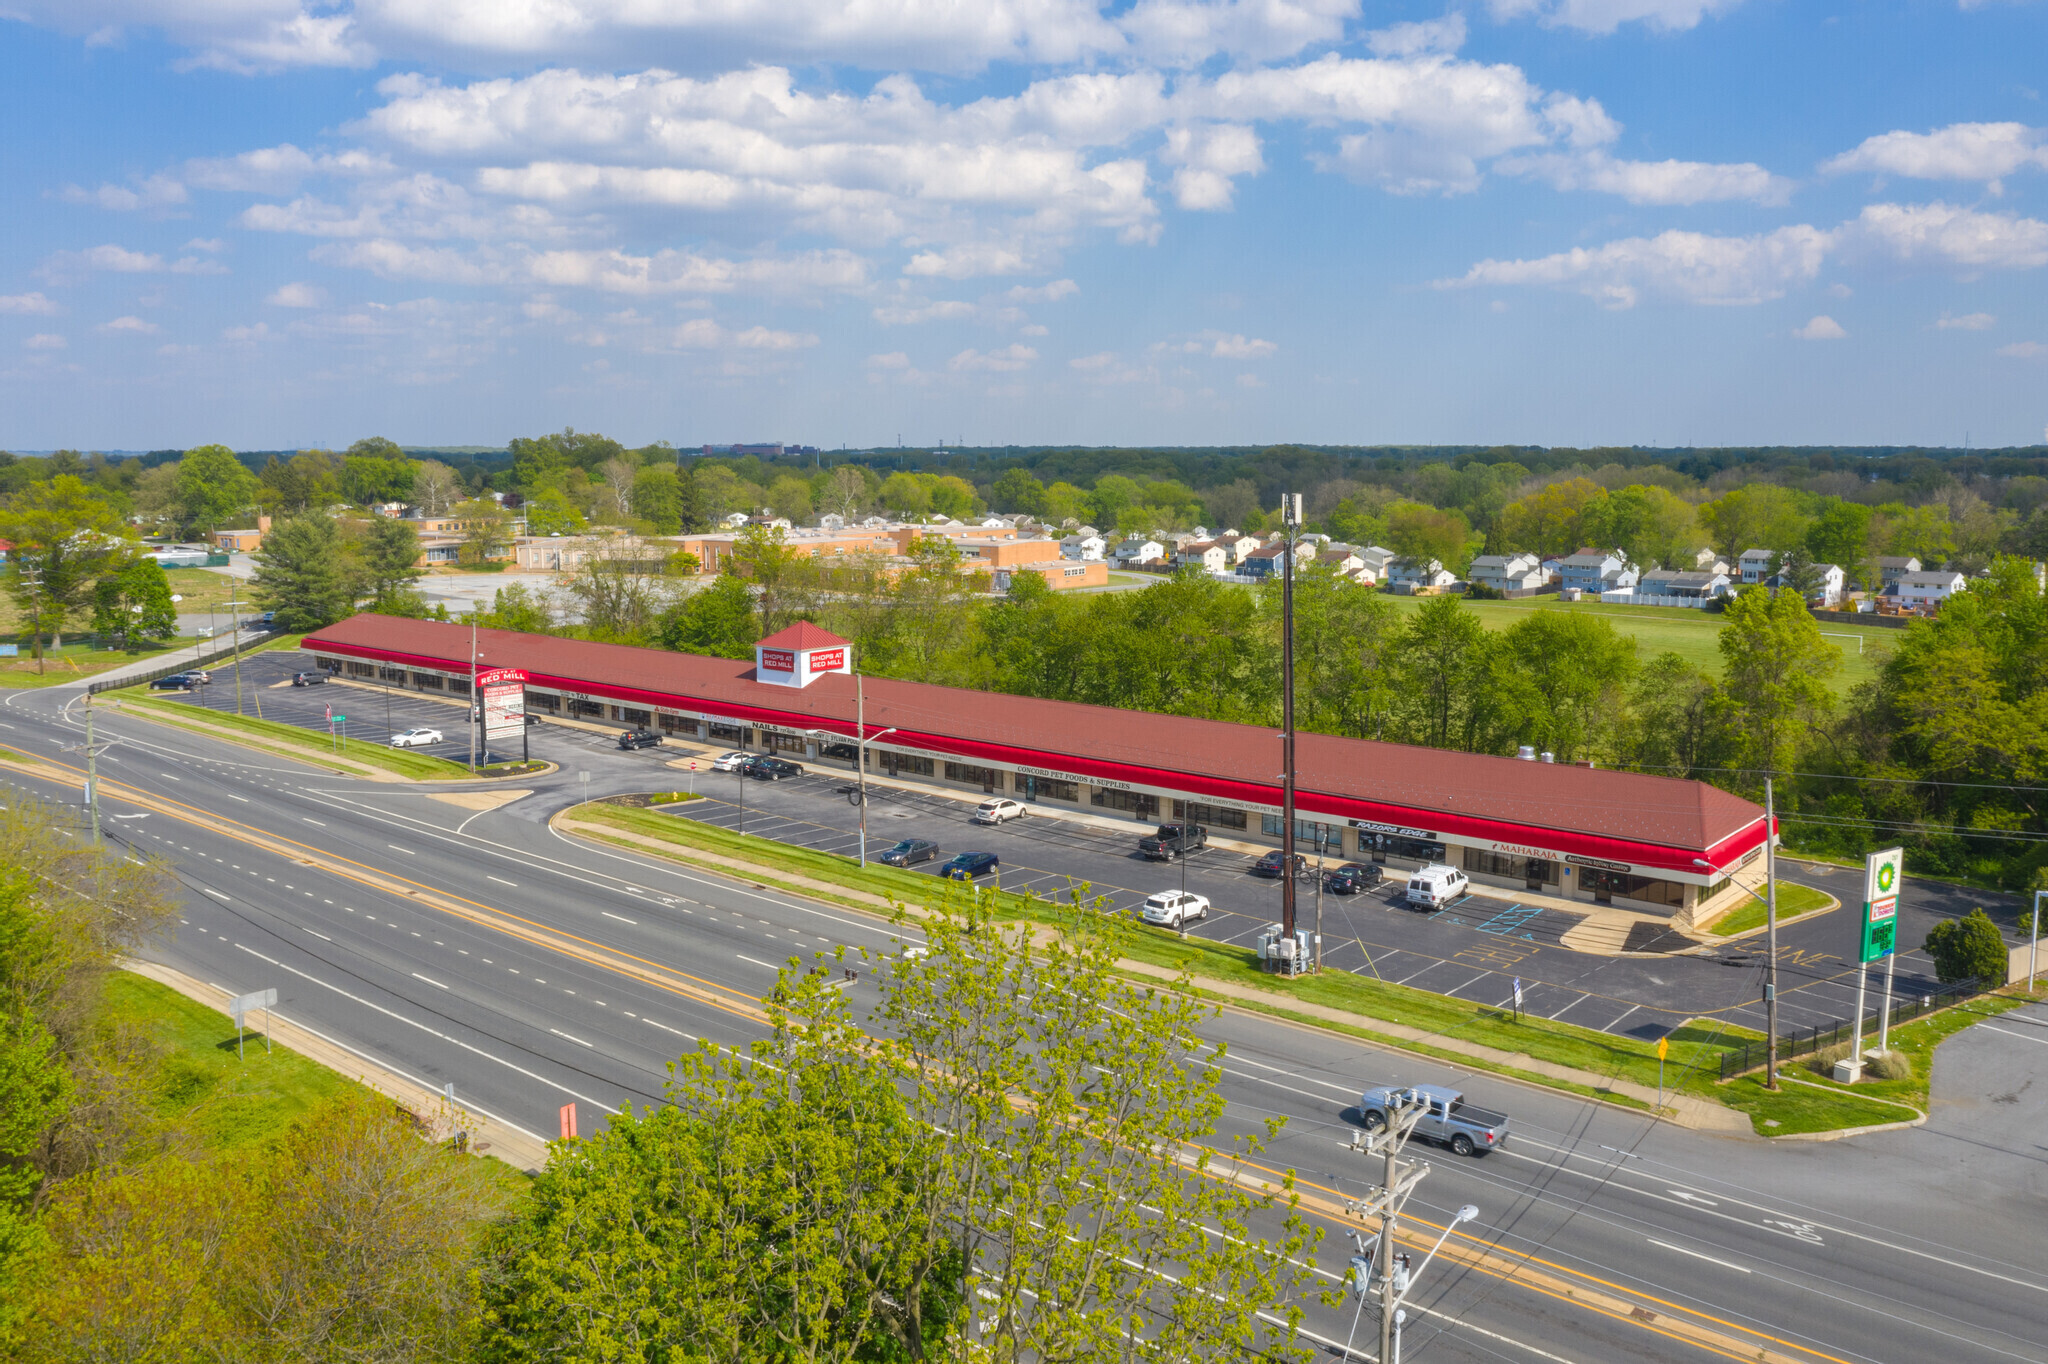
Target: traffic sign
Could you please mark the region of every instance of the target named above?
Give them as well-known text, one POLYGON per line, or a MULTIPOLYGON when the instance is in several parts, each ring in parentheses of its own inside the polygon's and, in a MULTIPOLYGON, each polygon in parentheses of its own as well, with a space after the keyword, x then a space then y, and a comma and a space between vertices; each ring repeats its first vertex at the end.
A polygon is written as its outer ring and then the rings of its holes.
POLYGON ((1660 1062, 1666 1059, 1669 1050, 1668 1043, 1668 1037, 1660 1037, 1657 1044, 1657 1052, 1660 1062))

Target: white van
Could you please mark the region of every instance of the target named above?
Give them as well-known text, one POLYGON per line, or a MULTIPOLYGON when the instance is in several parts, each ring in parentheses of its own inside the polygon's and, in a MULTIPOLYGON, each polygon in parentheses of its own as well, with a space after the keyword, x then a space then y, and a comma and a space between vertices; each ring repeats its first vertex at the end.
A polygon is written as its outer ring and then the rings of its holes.
POLYGON ((1410 906, 1433 910, 1442 908, 1467 893, 1470 878, 1462 871, 1444 864, 1436 864, 1423 867, 1412 874, 1407 884, 1406 899, 1410 906))

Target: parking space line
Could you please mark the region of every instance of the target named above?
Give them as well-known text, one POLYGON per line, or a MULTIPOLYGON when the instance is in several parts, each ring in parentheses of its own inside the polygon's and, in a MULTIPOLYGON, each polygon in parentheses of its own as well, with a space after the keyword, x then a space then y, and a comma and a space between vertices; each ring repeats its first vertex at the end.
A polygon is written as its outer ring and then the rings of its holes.
POLYGON ((1610 1032, 1629 1016, 1638 1010, 1642 1006, 1633 1006, 1600 1030, 1603 1034, 1610 1032))
POLYGON ((1591 996, 1589 991, 1581 994, 1556 1012, 1548 1016, 1550 1021, 1555 1021, 1572 1008, 1591 996))

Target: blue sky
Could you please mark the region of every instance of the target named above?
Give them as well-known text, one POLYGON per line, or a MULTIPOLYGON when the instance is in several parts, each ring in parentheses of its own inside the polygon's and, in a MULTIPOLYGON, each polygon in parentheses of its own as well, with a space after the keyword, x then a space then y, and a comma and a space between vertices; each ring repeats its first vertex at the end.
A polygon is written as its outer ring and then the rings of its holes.
POLYGON ((1 0, 0 448, 339 445, 372 433, 411 443, 489 443, 567 425, 637 441, 780 440, 812 444, 1376 442, 2040 444, 2048 427, 2048 4, 2038 0, 1482 0, 1465 8, 1336 0, 867 0, 1 0))

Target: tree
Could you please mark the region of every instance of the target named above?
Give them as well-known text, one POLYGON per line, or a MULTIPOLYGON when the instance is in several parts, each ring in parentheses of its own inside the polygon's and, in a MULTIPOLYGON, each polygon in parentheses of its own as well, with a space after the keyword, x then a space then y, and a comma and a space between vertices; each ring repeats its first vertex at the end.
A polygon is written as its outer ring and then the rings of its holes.
POLYGON ((605 524, 625 526, 635 512, 634 497, 638 468, 629 460, 622 457, 608 460, 598 469, 599 481, 595 512, 605 524))
POLYGON ((1454 573, 1463 571, 1469 559, 1467 547, 1471 531, 1463 515, 1454 511, 1445 511, 1411 502, 1396 502, 1387 511, 1389 546, 1402 556, 1418 560, 1435 560, 1454 573))
POLYGON ((755 622, 753 595, 743 580, 723 573, 709 585, 671 605, 654 628, 654 639, 661 647, 677 651, 736 659, 751 659, 754 645, 760 635, 755 622))
POLYGON ((1036 516, 1043 516, 1045 508, 1045 486, 1027 468, 1016 466, 1003 471, 994 482, 989 496, 995 511, 1036 516))
POLYGON ((490 607, 477 613, 476 621, 480 627, 534 633, 550 633, 554 626, 553 604, 544 593, 536 592, 520 582, 496 589, 490 607))
POLYGON ((174 531, 185 523, 185 512, 178 493, 178 466, 174 463, 165 463, 143 471, 136 480, 131 496, 134 513, 144 528, 156 532, 174 531))
POLYGON ((461 483, 454 470, 446 464, 436 460, 422 460, 414 467, 412 494, 413 502, 423 516, 434 518, 444 516, 461 497, 461 483))
POLYGON ((168 580, 161 565, 151 558, 138 556, 102 574, 94 586, 93 630, 117 641, 117 647, 128 648, 136 639, 169 640, 177 633, 177 614, 168 580))
POLYGON ((828 472, 816 497, 816 505, 823 514, 836 515, 846 521, 852 521, 864 511, 870 502, 869 482, 874 476, 859 465, 843 464, 828 472))
POLYGON ((1809 528, 1806 539, 1806 549, 1816 562, 1836 564, 1866 587, 1872 585, 1864 567, 1870 555, 1869 542, 1873 513, 1869 506, 1830 498, 1809 528))
MULTIPOLYGON (((760 489, 742 479, 727 465, 720 463, 700 463, 693 471, 704 517, 711 523, 721 522, 734 512, 752 513, 762 502, 763 496, 760 489)), ((913 490, 918 487, 912 478, 908 484, 913 490)))
POLYGON ((1437 749, 1461 745, 1474 690, 1468 685, 1488 647, 1483 626, 1457 595, 1428 597, 1410 618, 1397 654, 1403 697, 1415 717, 1409 731, 1414 741, 1437 749))
POLYGON ((793 961, 770 998, 771 1035, 743 1058, 705 1043, 679 1061, 664 1108, 619 1119, 539 1176, 530 1210, 507 1242, 485 1315, 484 1361, 615 1358, 771 1361, 1100 1359, 1125 1357, 1141 1332, 1147 1359, 1191 1362, 1257 1352, 1276 1361, 1311 1357, 1294 1332, 1317 1238, 1294 1211, 1291 1193, 1255 1193, 1232 1178, 1258 1142, 1211 1143, 1225 1106, 1217 1087, 1221 1052, 1196 1036, 1214 1010, 1180 986, 1132 985, 1115 971, 1115 936, 1089 924, 1039 947, 969 905, 925 920, 926 953, 874 961, 882 1001, 862 1020, 824 974, 793 961), (1278 1213, 1278 1236, 1215 1234, 1278 1213))
POLYGON ((980 507, 980 500, 972 485, 957 476, 948 475, 932 479, 928 486, 927 495, 932 512, 956 519, 965 519, 976 515, 980 507))
POLYGON ((316 630, 351 614, 355 597, 343 540, 335 521, 323 514, 311 513, 287 520, 274 527, 254 556, 257 567, 252 594, 257 605, 275 613, 276 628, 291 633, 316 630))
POLYGON ((119 516, 103 495, 74 475, 64 474, 30 485, 0 508, 0 539, 11 541, 9 588, 28 627, 34 654, 40 658, 42 634, 50 634, 53 648, 61 648, 67 617, 86 606, 98 576, 124 561, 132 551, 119 516))
POLYGON ((2005 984, 2009 968, 2009 952, 2003 935, 1980 906, 1964 917, 1945 920, 1929 930, 1923 947, 1935 964, 1937 978, 1943 985, 1974 980, 1984 989, 1996 988, 2005 984))
POLYGON ((1625 766, 1681 777, 1698 777, 1708 769, 1724 766, 1733 755, 1729 752, 1731 705, 1716 680, 1674 652, 1661 653, 1641 670, 1628 710, 1629 724, 1623 738, 1621 760, 1625 766))
POLYGON ((344 459, 339 476, 340 490, 346 499, 357 506, 367 507, 374 504, 409 500, 413 492, 414 464, 386 440, 373 439, 355 443, 344 459), (387 447, 397 453, 386 455, 363 453, 370 448, 387 447))
POLYGON ((1046 488, 1043 517, 1052 524, 1064 524, 1070 521, 1078 525, 1089 509, 1086 492, 1071 482, 1058 481, 1046 488))
POLYGON ((1733 719, 1741 750, 1740 766, 1749 773, 1745 786, 1760 785, 1763 774, 1793 770, 1796 747, 1809 725, 1832 710, 1833 698, 1828 682, 1840 666, 1840 651, 1823 638, 1804 601, 1792 592, 1771 593, 1759 586, 1746 589, 1728 601, 1718 645, 1724 662, 1723 689, 1734 704, 1733 719))
POLYGON ((1618 548, 1632 564, 1645 569, 1657 567, 1693 568, 1693 552, 1703 543, 1695 507, 1667 488, 1651 485, 1630 485, 1608 495, 1603 506, 1589 507, 1582 524, 1587 536, 1581 543, 1618 548))
POLYGON ((808 481, 789 475, 776 478, 768 493, 768 505, 775 514, 788 520, 795 526, 805 526, 813 517, 811 490, 808 481))
POLYGON ((273 456, 262 471, 261 481, 268 494, 264 501, 279 512, 293 514, 312 508, 326 508, 338 497, 338 484, 335 473, 339 460, 327 451, 305 451, 285 460, 273 456))
POLYGON ((188 450, 178 464, 176 480, 177 501, 187 527, 203 532, 236 522, 253 525, 252 507, 262 489, 258 479, 224 445, 212 444, 188 450))
POLYGON ((565 428, 560 432, 533 438, 514 438, 508 447, 513 457, 513 481, 522 489, 532 492, 546 486, 560 486, 571 469, 579 469, 587 473, 598 469, 608 460, 619 458, 625 453, 619 442, 598 434, 565 428))
POLYGON ((609 535, 588 546, 566 590, 578 602, 580 619, 588 638, 637 643, 652 620, 664 610, 673 591, 665 549, 630 536, 609 535))
POLYGON ((656 534, 671 535, 679 533, 683 529, 679 493, 679 480, 674 464, 660 464, 638 468, 634 476, 631 492, 631 501, 635 522, 656 534))
POLYGON ((1522 709, 1519 740, 1553 752, 1562 762, 1578 761, 1611 753, 1613 736, 1625 710, 1626 688, 1637 672, 1636 640, 1618 634, 1606 619, 1581 612, 1541 610, 1524 617, 1501 634, 1502 654, 1513 663, 1519 681, 1526 687, 1527 702, 1522 709))
MULTIPOLYGON (((583 530, 587 523, 560 488, 548 487, 528 497, 524 507, 528 535, 572 534, 583 530)), ((479 503, 471 502, 456 510, 458 515, 464 515, 463 508, 475 508, 479 503)))
POLYGON ((1729 491, 1720 498, 1701 505, 1698 514, 1701 525, 1707 530, 1714 547, 1731 562, 1745 550, 1756 548, 1783 551, 1805 542, 1808 520, 1799 508, 1799 497, 1790 490, 1770 484, 1751 484, 1729 491))
POLYGON ((1092 523, 1099 527, 1107 528, 1116 526, 1120 515, 1126 508, 1140 504, 1143 500, 1141 488, 1135 480, 1119 474, 1106 474, 1097 479, 1089 498, 1088 514, 1092 523))
POLYGON ((1554 482, 1503 507, 1494 532, 1501 552, 1547 555, 1569 554, 1591 542, 1586 522, 1590 514, 1599 523, 1604 517, 1608 493, 1590 480, 1580 477, 1554 482))
POLYGON ((360 557, 364 587, 370 598, 368 609, 381 614, 415 616, 425 614, 425 605, 415 586, 424 572, 419 566, 421 551, 418 533, 409 522, 380 515, 372 518, 360 541, 360 557))

